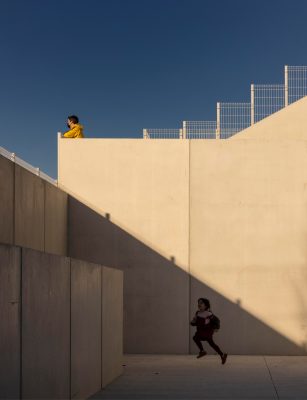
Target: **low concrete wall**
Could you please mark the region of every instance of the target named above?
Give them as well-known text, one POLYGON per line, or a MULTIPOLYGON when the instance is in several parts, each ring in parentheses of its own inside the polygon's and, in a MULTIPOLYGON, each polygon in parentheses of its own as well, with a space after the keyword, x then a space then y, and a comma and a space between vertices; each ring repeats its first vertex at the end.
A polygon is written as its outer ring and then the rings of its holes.
POLYGON ((15 399, 19 397, 20 393, 20 320, 21 304, 20 300, 21 266, 20 248, 7 245, 0 245, 0 314, 1 318, 0 339, 0 399, 15 399))
POLYGON ((37 250, 65 256, 67 253, 67 194, 56 187, 25 169, 0 155, 0 243, 4 243, 31 248, 37 250))
POLYGON ((51 398, 55 399, 86 398, 98 391, 121 373, 122 359, 122 295, 123 278, 122 272, 65 257, 43 253, 35 250, 16 247, 9 245, 0 245, 0 306, 1 316, 6 322, 0 332, 0 398, 23 398, 32 399, 51 398))
MULTIPOLYGON (((101 308, 102 290, 102 270, 101 266, 73 259, 71 261, 71 398, 86 398, 93 393, 99 391, 101 384, 101 366, 102 362, 101 347, 101 341, 102 333, 101 326, 102 312, 101 308)), ((108 336, 107 340, 111 345, 113 341, 113 336, 108 336)), ((113 286, 114 292, 121 289, 117 286, 113 286)), ((117 302, 114 307, 118 307, 117 302)), ((117 323, 122 323, 122 320, 117 323)))
POLYGON ((69 258, 47 254, 23 248, 22 253, 22 398, 69 398, 70 394, 70 262, 69 258))
POLYGON ((111 268, 103 267, 102 272, 102 356, 102 387, 104 387, 112 381, 115 376, 119 376, 122 372, 123 337, 123 276, 122 272, 111 268))

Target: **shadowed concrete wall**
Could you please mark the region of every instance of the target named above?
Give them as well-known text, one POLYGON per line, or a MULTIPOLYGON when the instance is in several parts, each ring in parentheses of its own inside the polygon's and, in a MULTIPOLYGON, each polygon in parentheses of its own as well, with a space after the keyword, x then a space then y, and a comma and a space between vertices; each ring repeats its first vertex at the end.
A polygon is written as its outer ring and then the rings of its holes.
POLYGON ((122 272, 112 268, 102 267, 102 274, 102 341, 102 387, 104 387, 112 381, 115 376, 119 376, 122 372, 123 336, 123 276, 122 272))
POLYGON ((23 248, 22 263, 22 397, 30 399, 35 398, 70 398, 70 262, 69 258, 46 254, 23 248))
POLYGON ((20 392, 20 301, 20 281, 21 273, 20 269, 21 265, 20 260, 20 248, 7 245, 1 245, 0 248, 0 313, 1 317, 0 340, 0 398, 4 399, 14 399, 19 398, 20 392))
POLYGON ((14 241, 14 178, 15 164, 9 160, 2 156, 0 156, 0 242, 5 243, 12 244, 14 241))
POLYGON ((0 156, 0 243, 4 243, 13 244, 61 255, 67 255, 67 194, 51 184, 2 156, 0 156))
POLYGON ((14 229, 15 235, 15 244, 19 246, 30 247, 37 250, 44 251, 44 232, 45 228, 44 223, 44 182, 38 177, 18 165, 15 165, 15 225, 14 229))
MULTIPOLYGON (((101 308, 102 300, 102 270, 101 266, 74 259, 71 260, 71 398, 86 398, 101 389, 101 365, 102 361, 101 348, 101 324, 102 312, 101 308)), ((107 341, 113 341, 112 336, 108 336, 107 341)), ((118 286, 113 286, 113 290, 117 292, 118 286)), ((119 318, 118 324, 122 322, 119 318)), ((115 375, 112 375, 113 380, 115 375)))
POLYGON ((63 257, 8 245, 0 245, 0 313, 4 322, 0 331, 0 398, 47 398, 60 399, 75 398, 86 398, 98 391, 121 373, 122 363, 122 298, 123 276, 121 271, 63 257))
POLYGON ((96 262, 108 261, 125 271, 125 350, 131 352, 186 352, 188 347, 187 321, 195 311, 195 301, 198 295, 212 294, 215 300, 214 309, 224 322, 219 338, 230 352, 240 354, 306 354, 307 330, 307 300, 304 288, 307 276, 307 236, 306 199, 307 119, 301 115, 307 104, 306 98, 246 130, 244 139, 202 141, 168 140, 121 140, 87 139, 80 141, 59 140, 59 184, 73 196, 94 210, 77 213, 78 206, 74 203, 71 210, 69 247, 72 255, 96 262), (138 334, 137 316, 148 315, 141 344, 133 340, 133 334, 138 334), (187 277, 186 285, 178 279, 175 270, 180 271, 187 277), (156 333, 156 321, 160 321, 160 332, 156 333), (236 318, 225 315, 232 310, 236 318), (108 240, 107 232, 114 232, 108 240), (187 317, 186 305, 191 312, 187 317), (112 218, 106 221, 107 212, 112 218), (292 128, 293 138, 288 137, 292 128), (259 129, 263 135, 256 136, 259 129))

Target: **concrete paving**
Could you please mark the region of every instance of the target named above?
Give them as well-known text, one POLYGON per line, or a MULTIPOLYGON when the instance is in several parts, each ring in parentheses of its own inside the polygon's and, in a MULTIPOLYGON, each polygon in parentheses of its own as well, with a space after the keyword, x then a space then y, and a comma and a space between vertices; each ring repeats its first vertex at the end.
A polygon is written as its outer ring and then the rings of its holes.
POLYGON ((211 355, 198 359, 190 355, 186 356, 182 355, 169 356, 163 355, 130 355, 124 358, 124 374, 103 390, 90 398, 93 399, 124 400, 131 399, 135 400, 146 399, 154 400, 201 399, 284 399, 307 400, 307 357, 301 356, 234 356, 230 355, 225 365, 221 365, 219 357, 211 355))

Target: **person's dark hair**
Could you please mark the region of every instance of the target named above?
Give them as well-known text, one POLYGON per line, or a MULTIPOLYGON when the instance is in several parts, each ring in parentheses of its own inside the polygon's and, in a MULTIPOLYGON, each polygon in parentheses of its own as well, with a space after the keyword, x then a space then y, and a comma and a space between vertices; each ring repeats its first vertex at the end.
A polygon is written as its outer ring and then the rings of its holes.
POLYGON ((206 309, 210 309, 210 301, 208 299, 204 298, 200 298, 199 297, 198 302, 200 301, 204 303, 206 308, 206 309))
POLYGON ((79 122, 79 118, 77 116, 73 115, 69 116, 68 115, 68 119, 75 124, 77 124, 79 122))

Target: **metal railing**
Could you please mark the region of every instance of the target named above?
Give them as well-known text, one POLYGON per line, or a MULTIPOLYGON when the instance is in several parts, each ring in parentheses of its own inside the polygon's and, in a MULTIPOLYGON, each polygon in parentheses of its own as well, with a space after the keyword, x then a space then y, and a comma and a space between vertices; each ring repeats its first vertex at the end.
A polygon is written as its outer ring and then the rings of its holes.
POLYGON ((143 138, 146 139, 178 139, 183 137, 183 134, 182 129, 150 129, 146 128, 148 129, 143 129, 143 138))
POLYGON ((184 121, 183 124, 183 132, 185 132, 185 137, 188 139, 216 139, 217 122, 215 121, 184 121))
POLYGON ((143 129, 143 138, 172 138, 195 139, 226 139, 243 130, 305 96, 307 96, 307 66, 285 66, 284 73, 284 84, 251 84, 251 103, 217 103, 217 117, 216 121, 183 121, 183 125, 182 129, 143 129))
POLYGON ((33 166, 17 156, 16 155, 15 153, 8 152, 5 148, 1 147, 0 148, 0 155, 1 155, 8 159, 24 168, 30 172, 38 176, 52 184, 52 185, 57 186, 57 180, 55 180, 40 170, 40 169, 33 166))
POLYGON ((274 113, 285 107, 285 84, 251 84, 251 125, 274 113))
POLYGON ((290 104, 294 102, 307 95, 307 66, 285 66, 285 87, 286 105, 290 104))
POLYGON ((217 138, 226 139, 241 131, 245 129, 251 125, 251 103, 217 103, 217 138))

